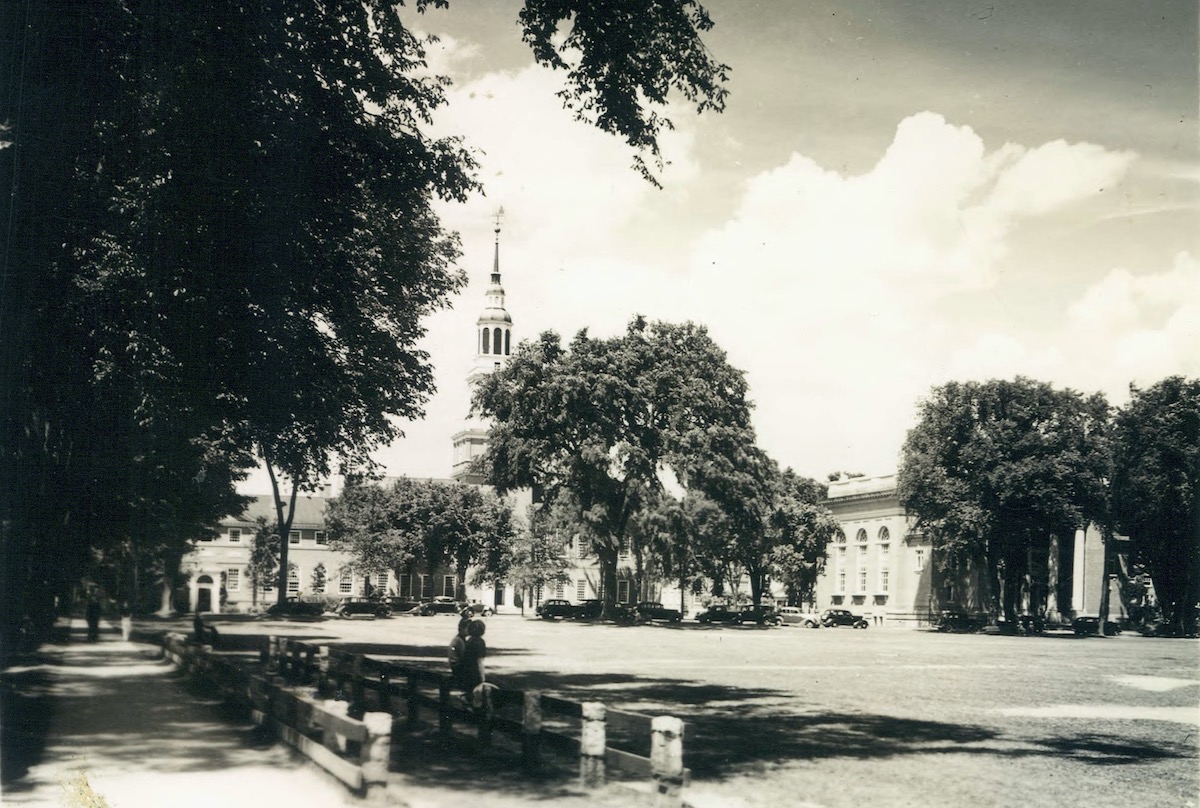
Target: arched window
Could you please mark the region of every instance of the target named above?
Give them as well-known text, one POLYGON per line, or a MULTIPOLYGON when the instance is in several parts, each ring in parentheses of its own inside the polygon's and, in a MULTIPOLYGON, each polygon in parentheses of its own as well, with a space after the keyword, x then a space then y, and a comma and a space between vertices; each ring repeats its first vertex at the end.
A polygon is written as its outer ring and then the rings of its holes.
POLYGON ((494 330, 493 353, 498 355, 502 353, 501 346, 501 329, 497 326, 494 330))
POLYGON ((878 535, 878 539, 880 543, 886 543, 890 541, 890 532, 888 527, 884 526, 879 529, 878 535))
POLYGON ((510 355, 511 331, 506 329, 505 331, 504 352, 505 356, 510 355))
POLYGON ((865 529, 861 528, 857 531, 856 538, 856 542, 860 544, 866 544, 868 539, 867 538, 867 533, 865 529))
POLYGON ((490 329, 485 327, 481 331, 481 352, 485 354, 489 353, 490 333, 490 329))
POLYGON ((846 537, 843 531, 839 528, 836 532, 834 540, 836 544, 846 544, 846 537))

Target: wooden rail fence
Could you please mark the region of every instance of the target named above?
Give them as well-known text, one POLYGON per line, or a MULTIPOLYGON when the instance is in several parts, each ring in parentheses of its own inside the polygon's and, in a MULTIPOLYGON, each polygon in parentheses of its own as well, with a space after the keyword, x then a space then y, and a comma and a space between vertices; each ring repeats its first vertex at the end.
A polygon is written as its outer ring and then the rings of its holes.
POLYGON ((391 739, 397 731, 413 731, 431 716, 442 734, 455 732, 456 725, 470 727, 481 744, 492 745, 495 735, 516 743, 523 770, 538 771, 547 752, 578 756, 580 785, 588 789, 601 788, 618 779, 648 781, 655 808, 679 808, 690 773, 683 765, 684 722, 673 716, 652 716, 607 708, 601 702, 577 702, 533 691, 493 690, 491 711, 481 712, 454 691, 447 674, 277 637, 267 637, 258 653, 263 675, 252 674, 242 665, 178 634, 168 634, 163 641, 166 656, 183 670, 206 677, 230 697, 250 705, 254 719, 372 801, 385 800, 391 739))

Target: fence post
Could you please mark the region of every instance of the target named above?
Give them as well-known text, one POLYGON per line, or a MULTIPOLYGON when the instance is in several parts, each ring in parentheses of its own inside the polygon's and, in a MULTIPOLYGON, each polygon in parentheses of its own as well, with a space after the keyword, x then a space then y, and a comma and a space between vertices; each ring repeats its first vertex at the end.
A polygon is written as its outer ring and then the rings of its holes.
POLYGON ((447 678, 440 678, 438 683, 439 721, 439 731, 444 734, 450 733, 452 729, 452 722, 450 714, 450 684, 447 678))
POLYGON ((387 665, 380 671, 378 689, 378 696, 379 710, 385 712, 391 713, 391 687, 390 670, 387 665))
POLYGON ((655 791, 654 803, 655 808, 678 808, 682 807, 683 765, 683 723, 681 719, 670 716, 653 717, 651 724, 651 762, 655 791))
POLYGON ((264 663, 267 674, 274 674, 278 673, 278 657, 276 652, 279 640, 275 635, 269 635, 264 653, 265 657, 264 663))
POLYGON ((353 656, 351 685, 352 699, 351 715, 355 717, 363 715, 367 710, 364 679, 364 656, 357 654, 353 656))
POLYGON ((330 661, 329 646, 323 645, 318 648, 317 666, 318 672, 316 685, 319 693, 323 696, 330 695, 329 681, 330 661))
POLYGON ((361 763, 364 781, 365 796, 371 804, 382 805, 387 803, 388 770, 390 759, 392 716, 387 712, 366 712, 362 718, 369 735, 362 748, 361 763))
POLYGON ((600 788, 606 784, 606 709, 603 703, 582 703, 582 717, 580 755, 580 781, 583 788, 600 788))
POLYGON ((407 677, 407 724, 410 731, 415 727, 419 720, 419 700, 420 696, 417 686, 417 678, 415 674, 410 672, 407 677))
POLYGON ((522 737, 522 759, 524 768, 528 771, 535 771, 540 769, 542 720, 541 697, 540 691, 526 691, 524 695, 522 737))

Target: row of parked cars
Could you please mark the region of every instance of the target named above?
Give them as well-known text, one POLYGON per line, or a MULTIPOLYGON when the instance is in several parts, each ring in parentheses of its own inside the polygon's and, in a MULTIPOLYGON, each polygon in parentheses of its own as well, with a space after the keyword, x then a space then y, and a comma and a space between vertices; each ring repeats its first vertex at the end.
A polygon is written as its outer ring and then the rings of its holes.
POLYGON ((344 618, 366 616, 385 618, 397 614, 407 614, 419 616, 431 616, 440 614, 457 615, 466 611, 486 617, 494 613, 493 609, 482 604, 458 601, 453 598, 441 596, 421 601, 402 598, 377 599, 362 597, 345 597, 328 609, 324 601, 306 601, 299 598, 288 598, 283 604, 274 604, 266 610, 269 616, 320 616, 327 613, 344 618))
MULTIPOLYGON (((811 628, 845 626, 861 629, 869 627, 867 620, 844 609, 828 609, 820 613, 806 613, 797 607, 741 606, 714 604, 696 616, 696 620, 702 624, 721 623, 739 625, 751 623, 759 625, 778 626, 790 624, 811 628)), ((576 604, 564 599, 548 599, 537 607, 536 616, 546 620, 564 619, 583 620, 600 618, 603 610, 603 601, 596 599, 588 599, 576 604)), ((656 601, 644 601, 636 604, 617 604, 616 620, 624 622, 660 622, 679 623, 684 619, 682 613, 656 601)))

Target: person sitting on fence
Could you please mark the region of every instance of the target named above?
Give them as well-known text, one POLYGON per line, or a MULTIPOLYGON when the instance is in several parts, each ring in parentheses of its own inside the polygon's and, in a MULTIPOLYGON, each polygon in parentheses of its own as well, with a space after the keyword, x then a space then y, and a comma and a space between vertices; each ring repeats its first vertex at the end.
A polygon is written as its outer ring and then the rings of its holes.
POLYGON ((492 692, 497 689, 495 685, 486 681, 485 660, 486 654, 486 644, 483 638, 487 625, 481 620, 476 619, 469 621, 462 662, 463 668, 462 683, 463 691, 468 697, 471 707, 483 715, 490 717, 492 713, 492 692))
POLYGON ((463 689, 463 660, 470 619, 462 617, 458 624, 456 636, 451 640, 448 649, 448 659, 452 686, 463 689))
POLYGON ((215 647, 218 643, 218 639, 219 635, 215 626, 204 623, 198 609, 194 614, 193 623, 194 637, 196 642, 203 644, 208 644, 215 647))

